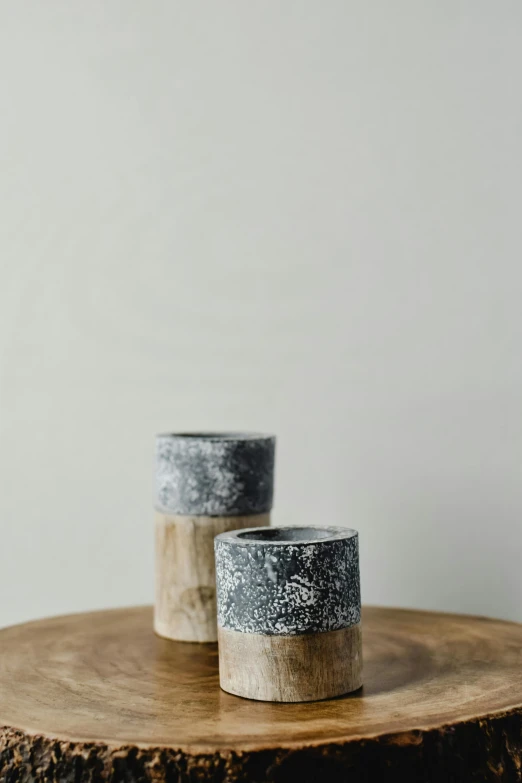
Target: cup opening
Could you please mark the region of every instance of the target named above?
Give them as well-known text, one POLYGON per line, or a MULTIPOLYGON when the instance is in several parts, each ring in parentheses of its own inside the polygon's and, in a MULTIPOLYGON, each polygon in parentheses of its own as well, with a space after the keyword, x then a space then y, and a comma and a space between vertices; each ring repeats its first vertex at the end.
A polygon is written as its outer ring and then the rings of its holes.
POLYGON ((290 543, 300 541, 314 541, 329 538, 332 533, 326 529, 311 527, 291 527, 279 528, 275 527, 271 528, 245 531, 237 534, 237 538, 261 542, 286 542, 290 543))
POLYGON ((210 440, 232 440, 236 441, 249 440, 259 440, 270 439, 270 436, 263 435, 259 433, 251 432, 211 432, 204 431, 200 432, 191 432, 167 433, 166 437, 185 439, 210 440))

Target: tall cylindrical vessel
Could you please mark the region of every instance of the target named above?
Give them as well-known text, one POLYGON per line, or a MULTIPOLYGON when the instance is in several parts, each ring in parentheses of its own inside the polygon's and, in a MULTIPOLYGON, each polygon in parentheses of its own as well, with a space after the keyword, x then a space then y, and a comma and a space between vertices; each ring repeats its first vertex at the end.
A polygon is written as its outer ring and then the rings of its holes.
POLYGON ((357 690, 362 684, 362 666, 358 534, 355 530, 331 527, 272 527, 224 532, 215 538, 217 588, 220 683, 223 690, 247 698, 270 701, 297 702, 329 698, 357 690))
POLYGON ((273 436, 250 433, 199 433, 158 434, 156 441, 156 580, 154 628, 159 635, 171 639, 196 642, 213 642, 217 640, 215 579, 213 540, 216 535, 229 530, 269 524, 273 495, 275 440, 273 436))

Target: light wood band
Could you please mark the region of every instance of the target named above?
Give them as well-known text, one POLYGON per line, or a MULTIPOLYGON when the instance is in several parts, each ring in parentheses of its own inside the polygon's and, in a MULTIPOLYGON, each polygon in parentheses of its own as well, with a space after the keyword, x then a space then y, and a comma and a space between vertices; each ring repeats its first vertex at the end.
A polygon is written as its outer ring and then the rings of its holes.
POLYGON ((236 695, 256 700, 284 702, 305 702, 335 697, 358 689, 362 684, 362 649, 361 628, 360 624, 344 629, 322 633, 289 636, 267 635, 240 632, 218 627, 220 685, 223 690, 236 695))
POLYGON ((214 553, 214 537, 220 533, 241 528, 270 525, 270 514, 221 517, 171 515, 157 511, 155 525, 156 529, 155 538, 156 544, 155 577, 156 581, 155 598, 154 629, 158 635, 173 640, 193 642, 216 642, 217 636, 215 574, 214 553))

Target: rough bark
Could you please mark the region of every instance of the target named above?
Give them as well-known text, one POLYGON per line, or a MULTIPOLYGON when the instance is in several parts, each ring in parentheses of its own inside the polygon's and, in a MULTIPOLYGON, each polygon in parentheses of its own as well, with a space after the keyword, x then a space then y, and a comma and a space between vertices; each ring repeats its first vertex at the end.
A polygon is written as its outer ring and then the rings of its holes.
POLYGON ((132 783, 208 783, 288 783, 295 780, 304 783, 324 781, 331 783, 362 783, 396 781, 403 783, 512 783, 522 781, 522 712, 518 711, 495 718, 472 721, 429 731, 416 731, 372 739, 305 748, 260 750, 248 753, 228 752, 192 755, 173 749, 128 746, 112 747, 97 743, 79 743, 60 741, 8 729, 0 730, 0 781, 7 783, 132 783))

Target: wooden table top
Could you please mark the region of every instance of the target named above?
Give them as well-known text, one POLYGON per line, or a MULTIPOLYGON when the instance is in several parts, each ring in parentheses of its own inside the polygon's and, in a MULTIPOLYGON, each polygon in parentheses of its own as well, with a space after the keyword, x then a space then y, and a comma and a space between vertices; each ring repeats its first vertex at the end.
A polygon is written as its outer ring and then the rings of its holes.
MULTIPOLYGON (((522 713, 522 625, 472 617, 396 609, 367 607, 363 612, 364 686, 360 692, 332 700, 299 704, 276 704, 243 700, 219 689, 217 645, 170 642, 153 635, 151 608, 139 607, 58 617, 15 626, 0 631, 0 735, 0 760, 2 750, 37 746, 61 759, 86 747, 112 765, 119 747, 152 765, 154 752, 166 751, 169 759, 176 753, 205 768, 212 780, 218 760, 251 759, 261 753, 280 760, 305 749, 325 759, 334 747, 338 755, 343 748, 379 743, 405 748, 422 744, 423 738, 434 733, 447 737, 448 727, 479 725, 481 720, 517 719, 522 713)), ((279 780, 265 771, 263 780, 279 780)))

